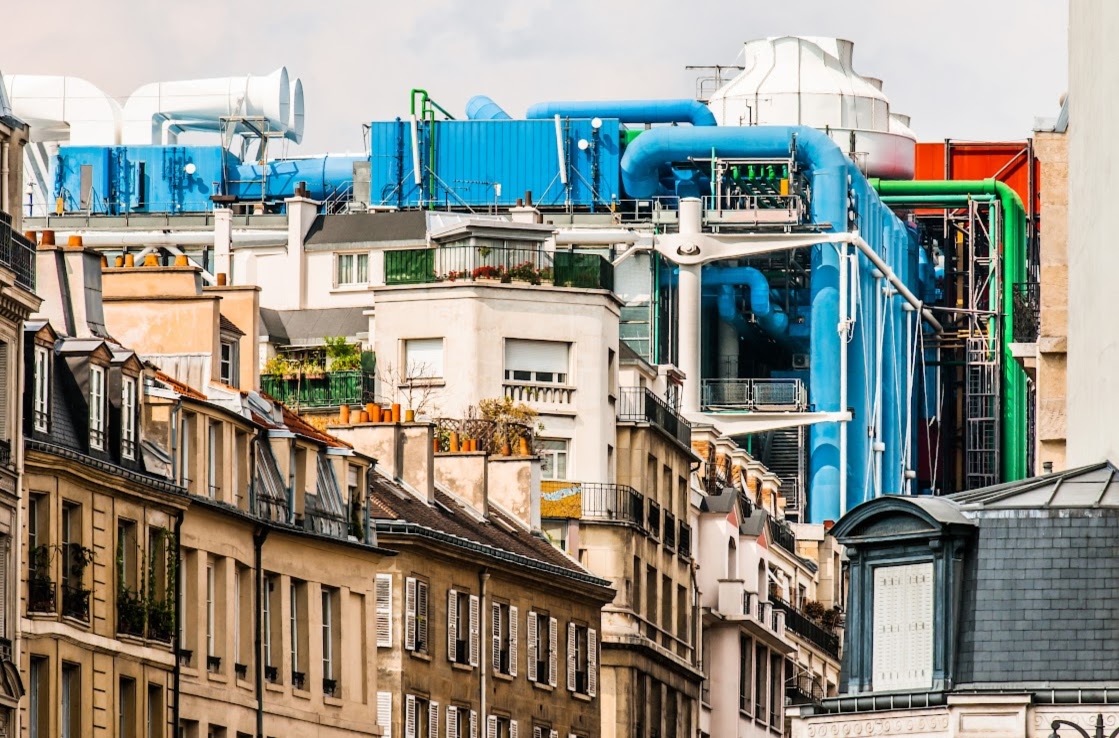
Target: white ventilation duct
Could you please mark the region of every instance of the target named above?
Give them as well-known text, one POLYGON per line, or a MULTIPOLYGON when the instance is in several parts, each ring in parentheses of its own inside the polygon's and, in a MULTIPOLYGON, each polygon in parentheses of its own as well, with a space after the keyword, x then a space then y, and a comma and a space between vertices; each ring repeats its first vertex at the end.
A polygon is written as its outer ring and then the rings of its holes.
POLYGON ((823 130, 871 176, 895 179, 912 179, 914 170, 916 136, 908 127, 908 118, 892 113, 880 79, 861 76, 853 70, 853 43, 841 38, 784 36, 750 41, 743 48, 743 71, 713 94, 708 105, 720 125, 807 125, 823 130))
POLYGON ((77 145, 114 145, 119 143, 122 112, 118 102, 85 79, 67 76, 23 75, 4 76, 7 97, 14 115, 30 125, 30 141, 37 142, 62 141, 77 145))
POLYGON ((296 78, 290 88, 290 95, 288 130, 287 138, 297 144, 301 143, 304 130, 304 97, 301 79, 296 78))
POLYGON ((220 131, 220 118, 236 116, 265 118, 271 130, 282 132, 289 139, 302 134, 294 130, 295 124, 302 121, 302 86, 297 80, 297 92, 292 92, 286 67, 281 67, 267 76, 247 76, 151 83, 138 88, 129 98, 123 109, 122 143, 129 145, 172 143, 174 135, 184 130, 220 131), (298 117, 291 110, 293 101, 299 105, 298 117))

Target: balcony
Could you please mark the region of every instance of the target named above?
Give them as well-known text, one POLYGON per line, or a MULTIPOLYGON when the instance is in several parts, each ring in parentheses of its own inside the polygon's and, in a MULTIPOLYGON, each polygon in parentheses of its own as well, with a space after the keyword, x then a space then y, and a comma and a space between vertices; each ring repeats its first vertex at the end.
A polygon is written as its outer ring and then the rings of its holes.
POLYGON ((768 520, 768 534, 771 541, 785 550, 790 553, 796 555, 796 539, 795 534, 791 527, 785 523, 770 517, 768 520))
POLYGON ((634 489, 626 485, 548 480, 542 483, 541 516, 547 518, 566 518, 631 525, 641 529, 644 525, 644 498, 634 489))
POLYGON ((54 582, 40 576, 35 576, 34 571, 28 581, 28 598, 27 609, 29 613, 54 613, 56 609, 56 587, 54 582))
POLYGON ((804 412, 808 406, 808 395, 806 387, 800 379, 790 378, 776 379, 704 379, 702 385, 702 405, 704 410, 713 411, 756 412, 804 412))
POLYGON ((0 264, 14 272, 16 284, 30 291, 34 291, 35 283, 36 246, 12 229, 11 216, 4 212, 0 211, 0 264))
POLYGON ((791 605, 777 598, 773 598, 773 607, 785 614, 785 624, 786 628, 802 639, 807 641, 834 658, 839 659, 839 637, 834 633, 830 632, 791 605))
POLYGON ((11 451, 11 441, 7 439, 0 439, 0 466, 11 466, 12 462, 11 451))
POLYGON ((84 621, 89 621, 89 608, 90 590, 79 586, 74 586, 63 584, 62 615, 84 621))
POLYGON ((537 248, 482 246, 449 246, 438 248, 395 250, 385 252, 385 283, 389 285, 484 282, 489 283, 548 285, 568 288, 613 290, 614 280, 613 265, 600 255, 567 251, 550 252, 537 248))
POLYGON ((130 591, 123 589, 118 592, 117 603, 117 633, 143 638, 145 625, 146 607, 142 597, 130 591))
POLYGON ((505 380, 503 384, 503 395, 517 403, 532 403, 554 405, 569 405, 573 403, 575 391, 573 386, 541 382, 532 382, 505 380))
POLYGON ((276 374, 261 374, 261 390, 287 405, 300 408, 335 407, 342 405, 363 405, 374 400, 374 375, 358 370, 326 372, 321 375, 305 375, 287 376, 276 374))
POLYGON ((1037 281, 1013 284, 1013 340, 1017 343, 1034 343, 1038 339, 1040 323, 1040 285, 1037 281))
POLYGON ((786 681, 786 696, 792 704, 818 703, 826 696, 822 680, 819 676, 805 673, 789 677, 786 681))
POLYGON ((618 421, 623 422, 647 422, 656 426, 685 446, 690 446, 691 438, 691 425, 667 403, 647 388, 633 387, 620 388, 620 395, 618 401, 618 421))

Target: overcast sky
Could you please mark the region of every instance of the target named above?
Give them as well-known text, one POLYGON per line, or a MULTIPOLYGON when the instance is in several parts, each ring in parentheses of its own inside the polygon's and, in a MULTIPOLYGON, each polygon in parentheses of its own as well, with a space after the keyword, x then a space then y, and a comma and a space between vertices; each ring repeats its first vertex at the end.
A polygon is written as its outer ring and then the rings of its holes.
POLYGON ((408 89, 420 86, 456 115, 472 94, 487 93, 518 118, 529 104, 540 100, 693 96, 697 72, 684 70, 688 64, 733 64, 744 40, 786 34, 846 37, 854 42, 854 66, 860 74, 883 78, 893 111, 908 114, 920 139, 1020 139, 1029 135, 1035 116, 1055 116, 1067 78, 1067 0, 770 0, 628 0, 412 0, 406 4, 381 0, 272 0, 256 4, 219 0, 108 0, 21 2, 0 48, 0 72, 66 74, 83 77, 123 101, 139 85, 152 81, 267 73, 283 64, 304 82, 307 130, 301 152, 361 150, 361 123, 408 115, 408 89))

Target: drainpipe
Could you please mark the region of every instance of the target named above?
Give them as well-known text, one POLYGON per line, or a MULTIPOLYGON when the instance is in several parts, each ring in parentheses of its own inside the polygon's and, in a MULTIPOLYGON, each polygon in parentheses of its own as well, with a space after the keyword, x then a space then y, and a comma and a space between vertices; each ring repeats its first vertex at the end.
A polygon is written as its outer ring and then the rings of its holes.
POLYGON ((175 527, 175 555, 177 563, 176 570, 177 574, 174 584, 175 610, 175 634, 174 638, 175 648, 173 674, 173 723, 175 731, 179 731, 181 710, 181 661, 178 655, 182 645, 180 635, 182 631, 181 625, 182 611, 181 587, 182 577, 181 568, 182 564, 181 555, 181 530, 184 517, 184 511, 180 511, 176 516, 175 527))
MULTIPOLYGON (((480 716, 484 721, 486 713, 487 679, 487 659, 479 652, 480 678, 480 716)), ((490 575, 488 569, 484 568, 479 572, 480 594, 479 599, 480 603, 479 628, 481 632, 481 621, 485 620, 483 615, 486 611, 486 599, 487 585, 490 575)), ((479 651, 483 651, 481 637, 479 637, 479 651)))
POLYGON ((872 442, 871 446, 874 460, 874 498, 882 496, 882 464, 885 447, 882 438, 883 361, 883 345, 885 332, 884 319, 884 304, 887 298, 887 291, 883 284, 884 275, 877 269, 872 272, 875 280, 875 307, 876 355, 875 384, 873 408, 872 442))
MULTIPOLYGON (((850 315, 850 305, 852 301, 850 296, 848 247, 845 242, 834 245, 839 252, 839 322, 837 328, 840 338, 839 366, 840 380, 840 411, 846 411, 848 404, 848 336, 852 322, 850 315)), ((839 486, 839 512, 841 518, 847 512, 847 437, 848 423, 839 423, 839 461, 840 465, 839 486)))
POLYGON ((256 732, 257 738, 264 738, 264 661, 262 657, 263 646, 262 597, 266 596, 263 590, 262 549, 269 532, 268 528, 261 526, 256 529, 253 536, 254 550, 255 585, 257 596, 254 611, 254 635, 257 709, 256 707, 256 732))
MULTIPOLYGON (((916 347, 914 343, 914 325, 919 319, 910 320, 911 315, 915 312, 914 308, 907 303, 901 306, 905 314, 906 328, 906 421, 903 459, 901 493, 906 494, 913 494, 912 488, 916 470, 911 469, 912 453, 912 433, 914 425, 913 409, 914 374, 916 358, 916 347)), ((921 330, 919 324, 916 329, 921 330)))
POLYGON ((289 445, 289 464, 288 499, 288 523, 294 525, 295 513, 294 514, 296 471, 296 440, 293 435, 289 445))
POLYGON ((4 141, 0 146, 0 210, 10 213, 12 210, 10 206, 10 195, 8 183, 9 173, 9 165, 10 145, 8 141, 4 141))

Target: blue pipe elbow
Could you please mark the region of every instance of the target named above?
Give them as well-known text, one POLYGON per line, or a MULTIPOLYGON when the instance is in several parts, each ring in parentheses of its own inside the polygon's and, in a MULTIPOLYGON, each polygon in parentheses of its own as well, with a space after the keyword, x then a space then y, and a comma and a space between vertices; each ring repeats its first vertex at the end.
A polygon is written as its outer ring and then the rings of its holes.
POLYGON ((489 97, 484 95, 475 95, 468 100, 465 110, 467 118, 471 120, 512 120, 505 110, 489 97))
POLYGON ((718 124, 713 114, 704 104, 691 99, 654 100, 591 101, 562 101, 538 103, 531 106, 526 113, 526 119, 549 119, 557 115, 563 118, 614 118, 623 123, 642 124, 667 123, 689 123, 693 126, 714 127, 718 124))

